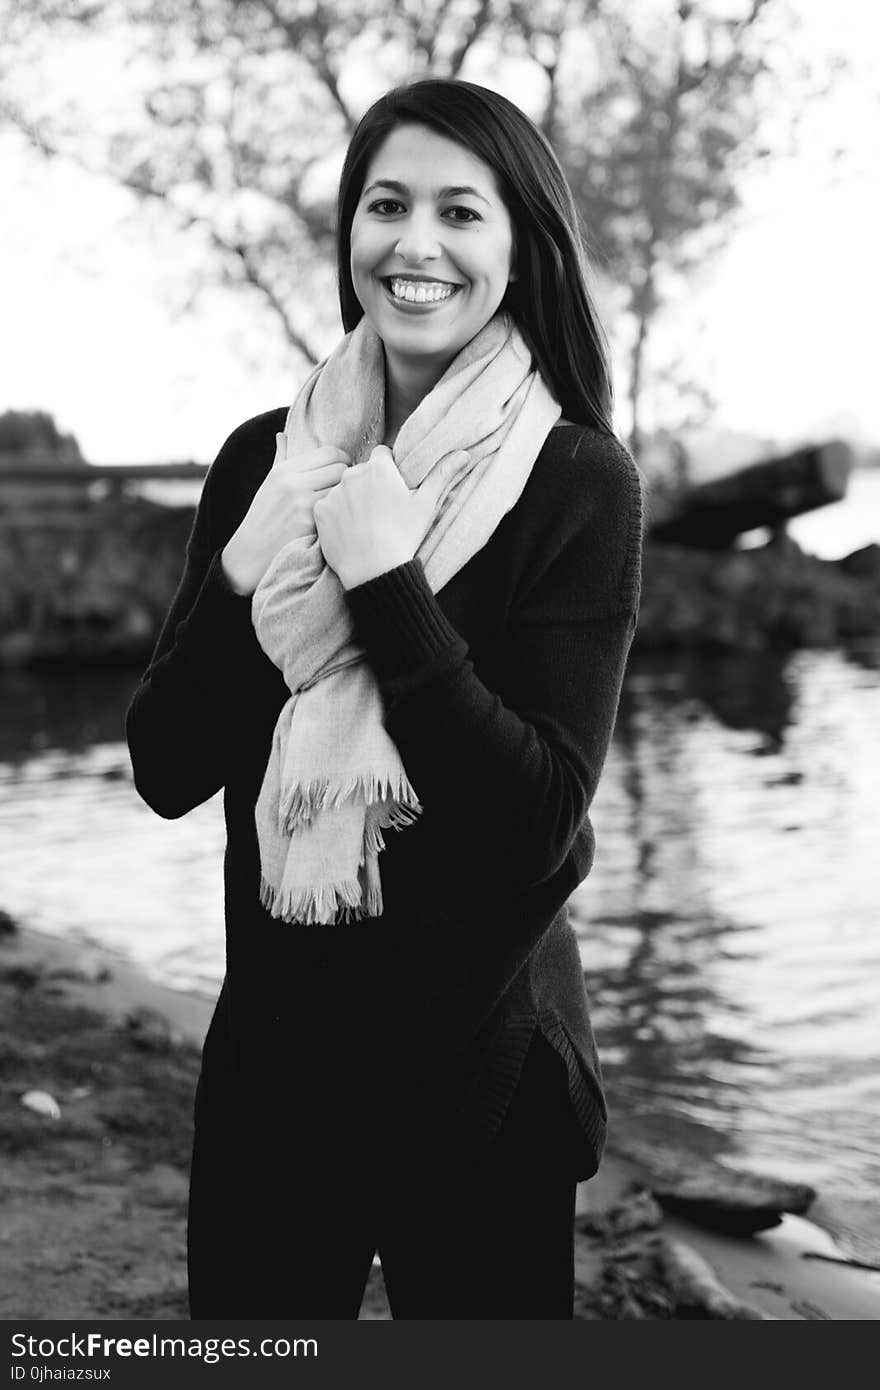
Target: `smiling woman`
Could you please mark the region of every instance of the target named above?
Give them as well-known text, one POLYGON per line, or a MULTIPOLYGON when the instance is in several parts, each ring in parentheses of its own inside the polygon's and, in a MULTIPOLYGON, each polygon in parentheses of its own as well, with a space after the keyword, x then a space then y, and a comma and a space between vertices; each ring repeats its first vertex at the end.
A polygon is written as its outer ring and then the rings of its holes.
POLYGON ((567 901, 594 859, 589 809, 606 758, 640 597, 641 487, 634 463, 611 429, 611 383, 572 197, 550 144, 510 101, 471 83, 429 78, 387 93, 361 119, 346 154, 337 207, 337 265, 344 336, 291 403, 242 424, 225 443, 205 482, 179 590, 126 718, 137 790, 161 816, 179 817, 224 787, 226 974, 205 1042, 196 1097, 188 1233, 192 1317, 355 1317, 377 1249, 394 1317, 572 1317, 575 1183, 596 1173, 605 1139, 606 1104, 567 901), (411 1213, 428 1189, 442 1240, 425 1243, 411 1213), (353 1171, 360 1181, 356 1202, 345 1202, 353 1171))

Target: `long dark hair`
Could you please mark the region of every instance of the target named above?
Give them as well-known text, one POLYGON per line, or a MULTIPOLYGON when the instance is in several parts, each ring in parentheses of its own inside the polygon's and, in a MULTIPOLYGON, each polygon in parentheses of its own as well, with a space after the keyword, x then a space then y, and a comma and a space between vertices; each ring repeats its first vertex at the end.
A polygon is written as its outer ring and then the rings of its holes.
POLYGON ((590 287, 590 272, 576 208, 566 177, 549 142, 523 112, 504 97, 484 87, 458 79, 428 78, 394 88, 376 101, 361 118, 350 141, 341 173, 337 204, 337 268, 341 314, 345 333, 354 328, 365 312, 355 294, 350 271, 350 229, 371 158, 388 134, 400 124, 421 123, 466 148, 492 168, 513 226, 517 278, 509 284, 498 310, 510 312, 532 353, 534 361, 561 406, 563 417, 613 435, 612 412, 613 399, 608 347, 590 287))

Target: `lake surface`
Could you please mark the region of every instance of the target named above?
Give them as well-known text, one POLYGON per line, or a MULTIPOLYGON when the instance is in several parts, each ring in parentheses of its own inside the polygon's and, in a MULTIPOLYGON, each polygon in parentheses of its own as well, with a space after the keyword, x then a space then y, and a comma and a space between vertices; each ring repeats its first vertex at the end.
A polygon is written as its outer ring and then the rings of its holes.
MULTIPOLYGON (((876 1196, 880 1183, 880 932, 880 876, 877 872, 880 769, 880 641, 853 653, 803 652, 791 656, 637 661, 629 669, 613 744, 594 805, 597 863, 571 901, 613 1113, 645 1134, 685 1143, 728 1162, 810 1182, 880 1244, 876 1196)), ((223 972, 222 860, 224 839, 220 796, 177 822, 162 822, 133 791, 122 724, 137 672, 76 675, 0 674, 0 907, 39 930, 113 947, 168 984, 215 994, 223 972)), ((838 517, 833 544, 854 549, 872 488, 880 527, 880 476, 859 491, 849 534, 838 517)))

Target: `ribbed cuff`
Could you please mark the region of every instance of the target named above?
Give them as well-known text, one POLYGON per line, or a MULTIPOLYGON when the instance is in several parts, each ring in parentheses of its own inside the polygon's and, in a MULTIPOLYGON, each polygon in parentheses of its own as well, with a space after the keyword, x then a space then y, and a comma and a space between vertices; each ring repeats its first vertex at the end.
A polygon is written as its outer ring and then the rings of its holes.
POLYGON ((192 609, 178 628, 174 638, 177 650, 199 681, 211 682, 216 678, 241 680, 251 667, 262 665, 266 658, 257 640, 251 617, 252 595, 240 595, 230 585, 223 570, 221 561, 222 549, 214 554, 192 609))
POLYGON ((434 673, 448 663, 459 660, 468 652, 467 644, 447 619, 428 583, 421 560, 415 558, 346 591, 356 639, 366 652, 371 666, 380 680, 394 680, 428 668, 434 673))

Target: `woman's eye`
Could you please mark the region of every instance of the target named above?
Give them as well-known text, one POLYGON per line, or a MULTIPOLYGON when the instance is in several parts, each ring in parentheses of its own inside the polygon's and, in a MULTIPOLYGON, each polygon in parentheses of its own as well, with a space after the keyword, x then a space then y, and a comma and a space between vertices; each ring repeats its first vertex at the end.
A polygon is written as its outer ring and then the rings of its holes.
MULTIPOLYGON (((402 205, 396 200, 387 198, 374 201, 368 208, 368 212, 377 212, 384 216, 386 209, 399 209, 402 205)), ((456 213, 465 214, 464 217, 453 217, 453 221, 469 222, 473 220, 480 220, 479 214, 473 210, 460 205, 455 205, 445 210, 449 213, 456 213)))

